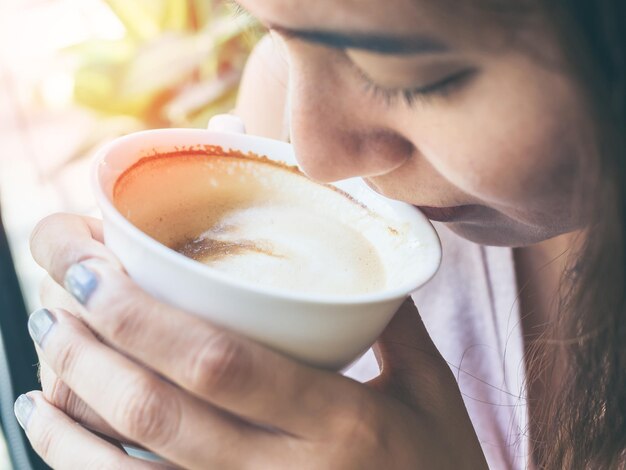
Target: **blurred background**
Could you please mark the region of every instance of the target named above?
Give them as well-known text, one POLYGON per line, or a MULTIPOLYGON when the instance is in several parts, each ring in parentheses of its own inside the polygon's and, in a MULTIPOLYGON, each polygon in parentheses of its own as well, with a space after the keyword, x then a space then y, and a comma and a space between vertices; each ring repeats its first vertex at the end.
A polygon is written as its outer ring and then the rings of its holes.
POLYGON ((116 136, 143 129, 165 127, 205 127, 211 115, 232 110, 245 60, 262 33, 261 27, 245 16, 239 15, 231 4, 224 0, 0 0, 0 210, 2 237, 0 264, 0 326, 3 330, 0 345, 5 355, 5 364, 0 369, 0 412, 10 451, 0 435, 0 470, 28 468, 18 444, 22 433, 8 417, 21 384, 35 376, 36 367, 25 330, 26 313, 38 307, 37 292, 42 273, 30 258, 27 239, 37 221, 51 212, 65 211, 97 215, 88 178, 90 157, 95 149, 116 136), (14 372, 12 382, 2 375, 2 370, 16 366, 21 362, 27 365, 14 372), (17 377, 24 369, 30 377, 17 377))

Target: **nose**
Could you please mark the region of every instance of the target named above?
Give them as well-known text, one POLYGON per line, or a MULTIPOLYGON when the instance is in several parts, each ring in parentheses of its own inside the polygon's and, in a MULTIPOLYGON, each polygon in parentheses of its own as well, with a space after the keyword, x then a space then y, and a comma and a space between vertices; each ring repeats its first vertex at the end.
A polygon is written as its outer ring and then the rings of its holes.
POLYGON ((345 75, 347 71, 327 60, 311 60, 311 56, 305 63, 300 63, 292 54, 290 62, 290 124, 291 138, 299 163, 307 175, 319 181, 328 182, 356 176, 366 177, 385 174, 399 167, 412 155, 414 148, 411 142, 384 125, 382 118, 367 107, 368 97, 363 90, 345 75))

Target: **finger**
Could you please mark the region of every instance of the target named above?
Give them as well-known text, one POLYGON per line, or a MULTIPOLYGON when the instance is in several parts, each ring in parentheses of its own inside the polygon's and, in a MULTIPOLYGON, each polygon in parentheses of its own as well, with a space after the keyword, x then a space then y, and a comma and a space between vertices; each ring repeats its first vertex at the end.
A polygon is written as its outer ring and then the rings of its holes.
MULTIPOLYGON (((333 409, 355 406, 352 397, 360 390, 353 381, 328 372, 303 365, 265 348, 254 342, 214 327, 209 322, 158 302, 135 285, 127 275, 110 267, 106 263, 90 260, 67 272, 71 278, 76 269, 84 285, 90 286, 87 294, 79 288, 78 297, 88 299, 84 319, 94 330, 117 349, 131 355, 144 364, 199 397, 248 420, 273 426, 300 436, 315 436, 325 432, 316 423, 321 419, 332 419, 333 409)), ((70 280, 69 284, 77 285, 78 281, 70 280)))
POLYGON ((36 451, 50 467, 61 470, 65 469, 72 470, 79 468, 122 468, 132 470, 150 470, 168 468, 164 465, 146 462, 129 457, 120 449, 91 433, 50 404, 46 400, 40 392, 30 392, 29 394, 20 396, 16 402, 15 408, 18 419, 24 428, 29 440, 36 451))
POLYGON ((284 442, 278 443, 278 436, 248 425, 210 406, 150 373, 124 356, 102 344, 82 322, 63 310, 47 311, 43 309, 32 314, 29 320, 29 329, 46 361, 59 378, 65 383, 91 408, 123 436, 163 456, 170 461, 185 467, 196 468, 199 462, 219 468, 241 464, 242 455, 237 449, 246 448, 246 459, 261 458, 261 451, 269 453, 284 453, 284 442))
POLYGON ((81 399, 61 380, 56 375, 52 370, 45 362, 40 360, 40 378, 45 399, 51 404, 88 429, 92 430, 110 437, 118 441, 127 442, 126 438, 116 431, 102 418, 96 413, 81 399))
POLYGON ((431 406, 446 396, 440 390, 456 389, 456 383, 448 365, 437 349, 430 337, 412 300, 408 298, 403 304, 387 327, 381 335, 374 347, 381 370, 381 375, 368 383, 370 386, 395 395, 399 399, 412 405, 427 404, 431 406))
MULTIPOLYGON (((56 375, 43 359, 39 357, 39 374, 45 398, 53 405, 89 429, 125 443, 131 444, 128 440, 115 431, 110 425, 90 408, 62 381, 56 375)), ((81 314, 75 313, 84 310, 80 303, 49 276, 46 276, 40 286, 40 298, 41 304, 53 308, 63 309, 80 318, 81 314)), ((39 350, 36 351, 39 356, 39 350)))
POLYGON ((40 303, 48 308, 61 308, 75 315, 80 318, 84 309, 82 305, 60 285, 47 274, 41 282, 39 292, 40 303))
POLYGON ((43 390, 43 395, 49 403, 79 423, 84 427, 94 432, 102 438, 121 448, 121 443, 134 446, 140 449, 140 445, 131 441, 116 431, 102 418, 98 415, 82 400, 62 381, 61 381, 47 364, 40 357, 40 378, 43 390))
POLYGON ((49 273, 56 282, 61 283, 69 266, 80 261, 90 258, 105 259, 118 269, 122 269, 120 263, 115 257, 102 243, 102 231, 100 222, 92 218, 68 214, 54 214, 40 221, 32 232, 30 240, 31 251, 35 261, 49 273))
MULTIPOLYGON (((42 358, 37 348, 39 363, 39 376, 45 398, 50 403, 87 428, 120 441, 128 441, 118 433, 103 419, 90 408, 61 380, 57 376, 42 358)), ((45 276, 40 287, 40 303, 51 308, 57 308, 65 310, 80 318, 79 312, 84 310, 80 303, 49 276, 45 276)))

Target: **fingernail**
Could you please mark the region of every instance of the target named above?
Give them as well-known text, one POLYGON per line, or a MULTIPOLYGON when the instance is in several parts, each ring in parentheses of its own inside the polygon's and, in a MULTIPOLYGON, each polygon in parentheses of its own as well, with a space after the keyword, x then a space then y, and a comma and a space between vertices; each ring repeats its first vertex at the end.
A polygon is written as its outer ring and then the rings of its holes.
POLYGON ((38 310, 37 310, 30 315, 28 321, 28 330, 32 339, 40 346, 41 346, 44 339, 56 322, 56 318, 54 316, 48 309, 43 308, 38 310))
POLYGON ((21 394, 17 399, 14 404, 14 413, 20 426, 26 431, 29 420, 35 407, 34 402, 31 398, 24 394, 21 394))
POLYGON ((82 264, 78 263, 71 266, 68 270, 65 276, 64 283, 66 290, 77 299, 80 303, 84 305, 96 288, 98 283, 98 279, 94 273, 82 264))

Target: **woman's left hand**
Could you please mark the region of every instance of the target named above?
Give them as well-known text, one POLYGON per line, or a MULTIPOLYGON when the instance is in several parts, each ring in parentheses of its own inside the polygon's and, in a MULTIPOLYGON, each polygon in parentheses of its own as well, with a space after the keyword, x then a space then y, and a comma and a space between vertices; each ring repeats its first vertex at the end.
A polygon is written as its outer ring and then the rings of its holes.
POLYGON ((35 449, 53 468, 162 468, 165 464, 147 463, 126 455, 115 443, 89 431, 88 427, 122 442, 132 442, 155 452, 174 465, 191 468, 414 468, 414 462, 424 462, 424 468, 448 468, 456 462, 485 463, 454 379, 427 334, 412 303, 406 303, 387 330, 379 347, 385 366, 384 374, 365 386, 340 375, 305 366, 246 339, 214 327, 210 323, 156 301, 133 283, 101 241, 99 220, 57 214, 41 222, 31 242, 34 257, 56 283, 48 282, 42 292, 42 304, 51 307, 31 315, 29 326, 41 359, 44 394, 33 392, 17 400, 17 413, 35 449), (73 297, 59 287, 63 282, 73 297))

